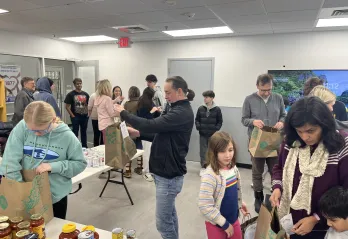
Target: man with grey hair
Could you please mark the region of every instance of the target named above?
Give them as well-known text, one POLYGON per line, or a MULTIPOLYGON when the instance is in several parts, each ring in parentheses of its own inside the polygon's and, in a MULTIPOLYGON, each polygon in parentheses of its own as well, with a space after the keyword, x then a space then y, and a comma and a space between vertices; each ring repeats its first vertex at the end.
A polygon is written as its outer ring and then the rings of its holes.
MULTIPOLYGON (((243 106, 241 123, 248 128, 248 133, 249 141, 254 127, 257 127, 261 129, 265 126, 270 126, 282 130, 286 114, 283 99, 281 95, 276 93, 272 93, 273 83, 273 76, 268 74, 263 74, 258 76, 256 84, 258 91, 246 97, 243 106)), ((265 162, 267 164, 268 170, 272 177, 272 171, 275 164, 277 164, 277 157, 261 158, 257 158, 251 157, 252 161, 252 179, 255 198, 255 211, 258 213, 260 209, 261 205, 264 200, 262 175, 263 175, 265 162)))

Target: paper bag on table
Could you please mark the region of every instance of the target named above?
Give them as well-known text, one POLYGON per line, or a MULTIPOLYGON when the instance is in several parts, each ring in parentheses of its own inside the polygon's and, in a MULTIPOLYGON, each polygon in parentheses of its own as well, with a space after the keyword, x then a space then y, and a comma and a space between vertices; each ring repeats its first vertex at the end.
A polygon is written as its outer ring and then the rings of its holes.
POLYGON ((281 140, 282 138, 279 131, 276 129, 268 126, 264 126, 261 130, 255 126, 252 132, 249 144, 249 151, 253 157, 258 158, 276 157, 278 156, 278 152, 277 152, 280 146, 281 140))
POLYGON ((18 182, 4 177, 1 179, 0 192, 0 215, 5 215, 9 217, 22 216, 26 220, 30 220, 30 216, 34 214, 38 214, 42 215, 46 223, 53 219, 53 211, 51 193, 49 180, 47 172, 37 176, 34 170, 23 170, 22 173, 24 182, 18 182))
POLYGON ((255 239, 288 239, 288 238, 285 231, 281 226, 279 218, 276 207, 272 209, 271 213, 264 205, 262 205, 260 210, 258 220, 257 218, 257 223, 255 235, 255 239))
POLYGON ((111 125, 106 128, 106 136, 105 138, 106 142, 104 142, 105 146, 105 163, 109 166, 118 169, 123 169, 126 164, 131 161, 133 157, 137 152, 137 150, 133 140, 129 136, 123 137, 121 132, 120 123, 116 123, 111 125))

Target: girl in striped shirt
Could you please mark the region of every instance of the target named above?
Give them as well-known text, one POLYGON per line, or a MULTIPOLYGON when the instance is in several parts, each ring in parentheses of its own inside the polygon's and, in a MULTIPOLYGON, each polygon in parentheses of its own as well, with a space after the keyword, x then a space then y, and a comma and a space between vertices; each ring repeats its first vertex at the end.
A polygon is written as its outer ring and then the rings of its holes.
POLYGON ((209 141, 207 156, 207 162, 208 166, 201 178, 201 183, 199 197, 199 209, 206 219, 206 227, 208 239, 242 239, 242 234, 240 224, 238 218, 240 209, 245 216, 248 212, 247 207, 242 201, 242 196, 239 171, 235 165, 236 160, 234 142, 229 134, 219 131, 212 135, 209 141))

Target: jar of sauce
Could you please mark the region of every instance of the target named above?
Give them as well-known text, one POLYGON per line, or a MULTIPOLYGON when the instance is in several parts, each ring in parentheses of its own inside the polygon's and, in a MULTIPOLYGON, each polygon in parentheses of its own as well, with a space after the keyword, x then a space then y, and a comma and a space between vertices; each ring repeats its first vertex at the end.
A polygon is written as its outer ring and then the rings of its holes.
POLYGON ((14 217, 10 219, 10 226, 12 230, 12 238, 15 239, 16 237, 16 233, 18 230, 18 224, 22 222, 23 222, 23 217, 14 217))
POLYGON ((5 216, 0 216, 0 223, 9 223, 9 217, 5 216))
POLYGON ((17 228, 17 232, 21 230, 27 230, 31 231, 30 222, 28 221, 24 221, 20 223, 17 225, 18 230, 17 228))
POLYGON ((59 239, 78 239, 78 234, 79 236, 80 231, 76 229, 76 224, 72 223, 68 223, 70 224, 65 224, 62 229, 62 233, 59 235, 59 239))
POLYGON ((84 227, 83 226, 82 231, 90 231, 94 232, 94 239, 99 239, 99 235, 96 231, 94 226, 90 225, 88 225, 84 227))
POLYGON ((38 234, 39 238, 40 239, 44 239, 46 238, 45 229, 45 223, 44 219, 41 214, 34 214, 31 216, 31 220, 30 225, 34 233, 38 234))
POLYGON ((30 233, 30 231, 28 230, 21 230, 17 232, 15 236, 15 238, 20 239, 25 239, 30 233))
POLYGON ((12 237, 12 231, 10 227, 10 224, 8 223, 1 223, 0 226, 0 239, 11 239, 12 237))

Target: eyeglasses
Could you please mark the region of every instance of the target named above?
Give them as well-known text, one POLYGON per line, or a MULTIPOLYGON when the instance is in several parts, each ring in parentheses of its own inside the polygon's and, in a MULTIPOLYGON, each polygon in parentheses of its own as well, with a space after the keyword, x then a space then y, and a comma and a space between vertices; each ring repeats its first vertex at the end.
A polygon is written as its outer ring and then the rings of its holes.
POLYGON ((52 122, 48 125, 47 129, 43 130, 34 130, 28 129, 28 131, 35 133, 45 134, 49 133, 49 130, 51 126, 52 122))
POLYGON ((273 90, 271 89, 260 89, 261 92, 265 92, 266 93, 267 92, 271 92, 273 90))

